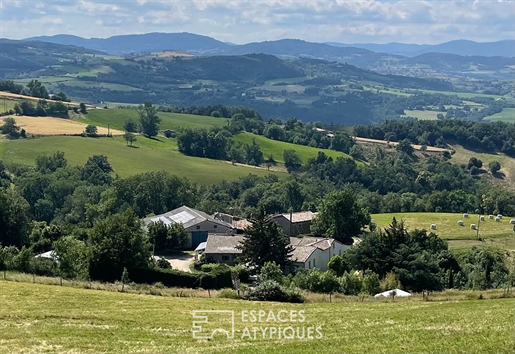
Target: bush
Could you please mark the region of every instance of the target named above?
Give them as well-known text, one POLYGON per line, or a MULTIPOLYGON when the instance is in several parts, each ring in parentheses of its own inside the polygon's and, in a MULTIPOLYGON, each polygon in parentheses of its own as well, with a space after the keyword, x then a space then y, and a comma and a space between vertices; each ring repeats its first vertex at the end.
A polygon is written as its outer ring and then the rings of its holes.
POLYGON ((286 289, 276 282, 271 280, 267 280, 262 282, 261 282, 255 287, 249 288, 244 297, 245 299, 255 301, 275 301, 280 302, 303 303, 305 298, 300 293, 293 289, 286 289))
POLYGON ((304 270, 299 271, 292 280, 292 283, 302 289, 312 291, 310 292, 325 293, 330 293, 339 292, 340 286, 338 279, 332 271, 323 272, 317 269, 312 269, 308 271, 304 270))
POLYGON ((283 284, 283 274, 281 268, 274 262, 266 262, 262 268, 259 275, 258 276, 258 281, 261 282, 265 281, 270 280, 274 281, 281 285, 283 284))
POLYGON ((163 257, 160 257, 157 261, 157 267, 161 269, 172 269, 172 267, 170 263, 163 257))
POLYGON ((362 279, 357 275, 351 272, 352 273, 345 272, 340 279, 341 292, 346 295, 357 295, 361 292, 362 286, 362 279))
POLYGON ((240 299, 240 297, 236 291, 231 289, 223 289, 218 295, 219 298, 238 299, 240 299))
POLYGON ((140 267, 135 267, 128 269, 130 275, 131 281, 138 284, 151 284, 161 282, 164 286, 169 287, 215 289, 228 288, 232 286, 232 282, 229 269, 227 272, 218 272, 199 274, 195 274, 172 269, 165 270, 140 267))
POLYGON ((241 282, 246 283, 250 282, 249 281, 250 274, 249 269, 241 265, 238 265, 236 266, 231 267, 231 273, 237 273, 239 278, 241 282))
POLYGON ((211 273, 217 273, 230 271, 230 267, 228 265, 224 264, 212 263, 207 263, 209 264, 204 264, 201 266, 201 270, 202 272, 211 273))

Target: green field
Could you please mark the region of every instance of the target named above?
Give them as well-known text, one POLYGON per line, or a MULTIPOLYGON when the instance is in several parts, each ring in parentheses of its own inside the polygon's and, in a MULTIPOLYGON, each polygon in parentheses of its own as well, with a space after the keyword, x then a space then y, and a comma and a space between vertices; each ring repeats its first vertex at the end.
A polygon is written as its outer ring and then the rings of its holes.
POLYGON ((468 150, 459 145, 449 145, 455 152, 452 156, 451 161, 460 164, 467 164, 470 158, 475 157, 479 159, 483 162, 483 169, 488 170, 488 164, 494 161, 498 161, 501 165, 500 176, 503 178, 498 182, 501 182, 512 188, 515 188, 515 159, 504 154, 492 154, 480 153, 468 150))
POLYGON ((495 114, 491 116, 485 117, 485 120, 492 121, 501 121, 505 122, 514 123, 515 121, 515 108, 504 108, 502 112, 498 113, 495 114))
POLYGON ((408 116, 417 118, 421 120, 437 120, 437 114, 441 112, 432 111, 418 110, 404 110, 405 114, 405 116, 408 116))
POLYGON ((340 156, 349 157, 349 156, 341 152, 327 149, 321 149, 284 142, 274 140, 261 136, 250 133, 242 133, 233 137, 234 140, 249 144, 252 144, 252 138, 257 142, 266 158, 271 154, 277 162, 283 163, 283 151, 286 149, 294 149, 301 159, 302 163, 306 163, 311 158, 315 158, 320 150, 334 159, 340 156))
POLYGON ((7 112, 14 109, 15 103, 16 105, 19 101, 17 100, 9 99, 0 99, 0 113, 7 112))
POLYGON ((505 215, 499 223, 494 220, 490 220, 487 214, 484 222, 479 222, 479 237, 484 241, 478 241, 476 237, 477 231, 470 229, 470 224, 474 224, 478 225, 478 214, 469 214, 469 218, 464 218, 463 214, 449 213, 387 213, 385 214, 374 214, 370 217, 375 220, 378 227, 383 228, 391 224, 393 217, 398 221, 403 220, 408 230, 419 229, 425 229, 429 231, 431 224, 436 224, 437 228, 436 233, 444 239, 448 240, 451 247, 466 247, 476 245, 481 246, 496 246, 505 249, 515 249, 515 238, 513 228, 510 222, 511 217, 505 215), (457 223, 458 219, 464 221, 464 226, 459 226, 457 223))
MULTIPOLYGON (((2 303, 0 314, 3 329, 0 333, 0 353, 182 353, 236 354, 251 353, 287 354, 332 353, 482 353, 511 354, 515 350, 513 298, 502 299, 422 302, 405 300, 361 303, 357 302, 292 304, 221 299, 152 296, 44 285, 1 281, 0 292, 2 303), (233 340, 216 333, 212 340, 192 339, 192 310, 233 310, 235 315, 233 340), (242 312, 253 310, 276 314, 280 311, 304 311, 305 322, 243 322, 242 312), (255 339, 252 327, 271 327, 283 329, 290 326, 302 333, 302 328, 320 327, 321 339, 315 331, 312 339, 287 339, 262 335, 258 328, 255 339), (250 333, 251 337, 241 338, 245 333, 250 333)), ((225 318, 212 315, 210 323, 203 325, 208 330, 219 326, 226 328, 225 318)))
POLYGON ((436 94, 455 95, 460 98, 482 97, 498 98, 502 98, 504 96, 496 95, 485 94, 475 93, 461 92, 443 91, 431 90, 417 89, 416 91, 424 92, 425 93, 436 94))
MULTIPOLYGON (((227 124, 227 119, 185 114, 162 112, 158 112, 158 115, 161 119, 160 128, 161 130, 183 128, 209 128, 214 126, 219 127, 223 126, 227 124)), ((123 130, 123 125, 128 119, 132 119, 134 122, 138 122, 139 118, 137 111, 132 109, 96 109, 89 111, 85 118, 80 121, 82 122, 99 126, 107 127, 108 124, 115 129, 123 130)))
POLYGON ((122 137, 106 138, 93 138, 54 136, 49 136, 33 139, 27 139, 11 141, 0 141, 0 159, 7 161, 33 165, 36 157, 40 154, 51 154, 57 151, 63 151, 70 165, 83 165, 90 156, 101 154, 106 155, 115 173, 123 177, 150 171, 159 171, 163 170, 182 177, 186 177, 192 182, 206 185, 229 179, 233 179, 245 176, 251 173, 261 176, 271 173, 264 169, 260 169, 247 166, 234 166, 227 162, 201 158, 186 156, 177 151, 176 140, 162 137, 158 139, 150 139, 139 136, 133 148, 127 147, 122 137))

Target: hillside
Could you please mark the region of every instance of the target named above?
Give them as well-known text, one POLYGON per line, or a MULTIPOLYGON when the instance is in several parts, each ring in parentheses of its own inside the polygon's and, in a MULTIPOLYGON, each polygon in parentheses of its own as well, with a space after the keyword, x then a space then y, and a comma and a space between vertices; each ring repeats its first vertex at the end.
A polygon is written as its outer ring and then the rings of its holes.
MULTIPOLYGON (((227 124, 227 119, 185 114, 162 112, 158 112, 158 115, 161 120, 160 127, 161 130, 169 129, 174 130, 185 127, 196 128, 201 128, 220 127, 227 124)), ((78 121, 88 124, 91 124, 105 127, 109 124, 111 128, 123 130, 123 125, 127 120, 131 120, 137 122, 139 118, 138 112, 134 109, 97 109, 95 110, 90 110, 86 116, 78 121)))
MULTIPOLYGON (((0 332, 0 339, 4 343, 0 348, 0 353, 51 351, 53 353, 85 352, 130 353, 140 352, 157 353, 226 353, 229 346, 233 354, 246 353, 311 353, 314 347, 323 348, 323 353, 341 353, 343 347, 347 353, 391 353, 406 347, 413 353, 441 352, 494 353, 504 354, 512 353, 515 345, 512 334, 514 310, 513 299, 501 299, 421 302, 397 300, 393 303, 387 300, 360 303, 349 297, 350 302, 328 303, 288 304, 268 302, 251 302, 226 299, 171 297, 132 294, 45 285, 1 281, 0 295, 3 299, 0 315, 9 330, 0 332), (219 333, 211 340, 192 339, 192 310, 233 310, 235 314, 235 339, 228 339, 219 333), (252 336, 252 327, 272 327, 282 329, 288 326, 299 327, 300 332, 319 326, 323 338, 309 339, 290 339, 262 336, 258 328, 256 337, 241 338, 247 326, 252 336), (271 322, 243 322, 241 312, 245 310, 262 310, 276 314, 280 311, 304 311, 305 321, 293 323, 271 322), (345 336, 341 331, 341 316, 335 314, 345 312, 345 336)), ((223 325, 223 317, 215 320, 218 327, 223 325)), ((214 327, 208 323, 205 328, 214 327)))
MULTIPOLYGON (((266 137, 250 133, 241 133, 233 137, 233 140, 248 144, 252 144, 253 139, 259 145, 265 157, 272 155, 277 162, 284 163, 283 158, 283 150, 295 150, 304 165, 310 158, 317 158, 318 152, 322 152, 334 159, 341 157, 352 158, 347 154, 333 150, 316 148, 294 144, 286 142, 278 141, 267 138, 266 137)), ((360 161, 358 164, 362 164, 360 161)))
POLYGON ((165 50, 178 50, 200 55, 239 55, 259 53, 288 57, 308 57, 348 63, 364 68, 379 71, 383 73, 399 73, 405 76, 407 73, 431 77, 435 70, 441 74, 453 74, 460 77, 475 76, 479 78, 483 70, 492 70, 506 79, 513 76, 512 61, 507 64, 505 59, 514 57, 514 40, 485 43, 461 40, 448 42, 436 45, 417 45, 394 43, 380 45, 366 44, 319 43, 293 39, 282 39, 271 41, 256 42, 238 45, 231 45, 206 36, 189 33, 147 33, 142 34, 114 36, 107 38, 95 38, 87 39, 74 36, 64 35, 33 37, 27 40, 47 41, 55 43, 80 46, 92 49, 104 51, 117 55, 145 52, 157 52, 165 50), (429 54, 436 58, 434 62, 429 61, 424 64, 427 68, 412 62, 410 57, 429 54), (480 68, 463 72, 461 68, 471 62, 471 68, 479 64, 480 68), (448 54, 459 56, 459 58, 448 60, 448 54), (492 57, 486 65, 484 57, 492 57), (472 58, 475 56, 483 56, 483 58, 472 58))
POLYGON ((57 151, 63 151, 70 165, 83 165, 91 155, 106 155, 115 173, 123 177, 129 176, 150 171, 159 171, 164 170, 181 177, 187 177, 192 182, 208 185, 224 180, 245 176, 250 173, 262 176, 272 173, 265 169, 255 168, 248 166, 234 166, 227 162, 186 156, 178 152, 175 140, 163 138, 153 139, 139 137, 132 148, 127 146, 122 137, 106 138, 91 138, 56 136, 50 136, 33 139, 10 141, 9 142, 0 140, 0 159, 7 161, 33 165, 37 156, 43 154, 50 155, 57 151))
POLYGON ((371 215, 379 228, 384 228, 391 224, 393 217, 399 221, 403 220, 406 226, 409 230, 418 229, 425 229, 430 231, 431 224, 436 224, 437 228, 434 232, 444 239, 448 241, 450 247, 456 248, 476 246, 487 247, 491 246, 511 250, 515 250, 515 238, 512 224, 509 221, 514 218, 509 216, 504 216, 500 222, 489 219, 487 214, 484 221, 479 221, 479 215, 470 213, 468 218, 464 218, 463 214, 443 213, 389 213, 387 214, 375 214, 371 215), (477 240, 477 231, 470 229, 470 224, 479 224, 479 236, 481 240, 477 240), (464 221, 464 227, 457 224, 458 220, 464 221))

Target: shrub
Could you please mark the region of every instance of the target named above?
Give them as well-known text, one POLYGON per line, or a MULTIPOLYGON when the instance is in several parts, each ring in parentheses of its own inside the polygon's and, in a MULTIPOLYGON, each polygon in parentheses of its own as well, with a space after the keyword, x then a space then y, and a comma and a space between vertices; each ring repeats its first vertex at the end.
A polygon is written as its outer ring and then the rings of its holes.
POLYGON ((263 266, 258 277, 258 281, 261 282, 265 281, 270 280, 274 281, 281 285, 283 284, 283 274, 281 268, 274 262, 266 262, 263 266))
POLYGON ((160 257, 157 261, 157 267, 161 269, 172 269, 172 267, 170 263, 163 257, 160 257))
POLYGON ((298 272, 292 280, 292 283, 302 289, 307 290, 314 292, 321 293, 333 293, 339 291, 340 287, 340 284, 338 280, 333 271, 329 271, 323 272, 317 269, 313 269, 308 271, 302 270, 298 272))
POLYGON ((276 282, 272 280, 261 281, 256 287, 249 288, 244 297, 244 298, 248 300, 259 301, 270 301, 285 302, 300 303, 304 302, 304 297, 299 292, 294 289, 286 289, 276 282))
POLYGON ((230 271, 230 267, 228 265, 224 264, 212 263, 207 263, 209 264, 204 264, 201 266, 201 270, 202 272, 211 273, 217 273, 230 271))
POLYGON ((236 291, 231 289, 223 289, 218 295, 219 298, 238 299, 240 299, 240 297, 236 291))
POLYGON ((341 292, 346 295, 357 295, 361 292, 362 284, 362 279, 357 275, 351 272, 345 272, 340 279, 341 292))
POLYGON ((250 274, 249 270, 245 267, 241 265, 239 265, 231 267, 231 273, 237 273, 240 280, 240 281, 245 283, 249 282, 249 278, 250 274))

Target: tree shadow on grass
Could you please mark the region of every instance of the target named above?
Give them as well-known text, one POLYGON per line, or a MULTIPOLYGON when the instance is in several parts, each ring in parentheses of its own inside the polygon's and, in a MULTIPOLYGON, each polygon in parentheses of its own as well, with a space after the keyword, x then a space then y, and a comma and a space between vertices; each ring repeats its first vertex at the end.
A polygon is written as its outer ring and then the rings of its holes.
POLYGON ((504 180, 506 176, 505 173, 501 172, 496 172, 492 174, 495 178, 499 179, 504 180))

